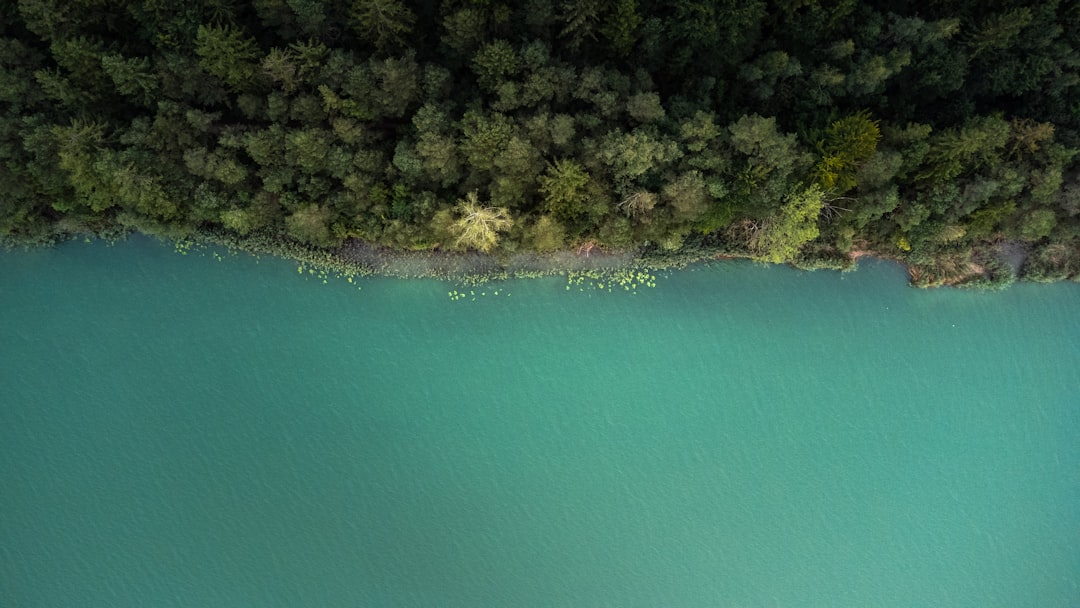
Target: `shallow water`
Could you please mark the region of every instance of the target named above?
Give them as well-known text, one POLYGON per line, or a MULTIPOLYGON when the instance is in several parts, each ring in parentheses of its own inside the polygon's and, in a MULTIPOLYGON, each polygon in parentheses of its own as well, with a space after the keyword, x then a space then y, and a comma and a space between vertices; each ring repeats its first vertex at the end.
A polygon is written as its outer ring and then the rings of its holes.
POLYGON ((1080 604, 1080 285, 1019 285, 997 294, 908 289, 901 267, 872 260, 846 275, 735 263, 659 276, 657 287, 610 293, 549 278, 489 285, 454 301, 445 282, 377 279, 322 281, 285 261, 194 252, 184 257, 145 238, 116 245, 69 243, 54 249, 0 254, 0 606, 877 606, 1041 607, 1080 604))

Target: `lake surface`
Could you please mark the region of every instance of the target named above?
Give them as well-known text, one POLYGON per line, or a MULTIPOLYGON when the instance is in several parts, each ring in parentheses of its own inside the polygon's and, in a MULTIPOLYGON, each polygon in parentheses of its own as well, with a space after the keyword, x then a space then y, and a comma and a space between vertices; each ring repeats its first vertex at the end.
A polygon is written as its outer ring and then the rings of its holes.
POLYGON ((207 250, 182 256, 152 240, 138 238, 116 245, 69 243, 50 250, 0 252, 0 607, 518 606, 1049 607, 1080 605, 1080 285, 1018 285, 1000 294, 910 289, 900 266, 872 260, 846 275, 732 263, 656 277, 657 288, 610 292, 553 278, 470 288, 432 281, 319 279, 284 261, 207 250))

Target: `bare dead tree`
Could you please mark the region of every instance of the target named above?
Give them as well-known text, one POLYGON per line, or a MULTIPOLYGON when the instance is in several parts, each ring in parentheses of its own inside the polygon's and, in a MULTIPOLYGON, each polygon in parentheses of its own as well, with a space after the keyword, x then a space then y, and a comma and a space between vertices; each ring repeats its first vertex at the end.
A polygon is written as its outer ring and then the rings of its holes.
POLYGON ((578 246, 577 255, 583 255, 588 258, 592 250, 598 246, 597 242, 594 240, 590 240, 578 246))
POLYGON ((759 244, 761 235, 768 229, 768 220, 752 219, 747 218, 730 225, 727 230, 727 235, 730 241, 742 244, 752 250, 756 250, 759 244))
POLYGON ((657 198, 656 194, 645 190, 639 190, 624 198, 617 206, 628 217, 638 217, 644 215, 655 206, 657 198))
POLYGON ((841 196, 833 195, 831 192, 826 194, 824 204, 819 215, 827 221, 831 221, 835 219, 845 212, 849 212, 852 210, 833 204, 837 201, 856 201, 854 197, 841 196))

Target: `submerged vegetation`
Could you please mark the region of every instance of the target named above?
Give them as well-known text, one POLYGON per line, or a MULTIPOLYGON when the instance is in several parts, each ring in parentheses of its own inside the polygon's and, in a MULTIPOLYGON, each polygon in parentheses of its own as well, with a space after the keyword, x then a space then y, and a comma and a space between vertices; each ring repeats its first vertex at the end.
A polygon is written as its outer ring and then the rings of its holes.
POLYGON ((149 0, 0 0, 0 238, 9 243, 46 242, 66 234, 138 231, 175 240, 206 239, 350 272, 435 275, 477 276, 596 270, 637 260, 634 272, 724 255, 809 267, 846 268, 864 252, 903 260, 917 285, 1008 285, 1018 276, 1043 281, 1080 277, 1080 10, 1074 2, 852 0, 824 1, 476 0, 200 0, 178 3, 149 0))

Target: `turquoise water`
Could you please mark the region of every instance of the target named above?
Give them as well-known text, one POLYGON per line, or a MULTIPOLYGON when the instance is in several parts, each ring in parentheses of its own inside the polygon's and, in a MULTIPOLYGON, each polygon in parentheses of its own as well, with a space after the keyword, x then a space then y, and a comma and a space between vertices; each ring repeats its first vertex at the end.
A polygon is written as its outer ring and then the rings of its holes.
POLYGON ((1051 607, 1080 606, 1080 285, 1019 285, 998 294, 910 290, 901 267, 871 260, 847 275, 735 263, 674 274, 635 294, 565 290, 565 279, 510 282, 452 302, 447 284, 424 281, 321 281, 280 260, 176 253, 144 238, 112 246, 78 243, 0 256, 0 607, 321 606, 891 606, 1051 607))

